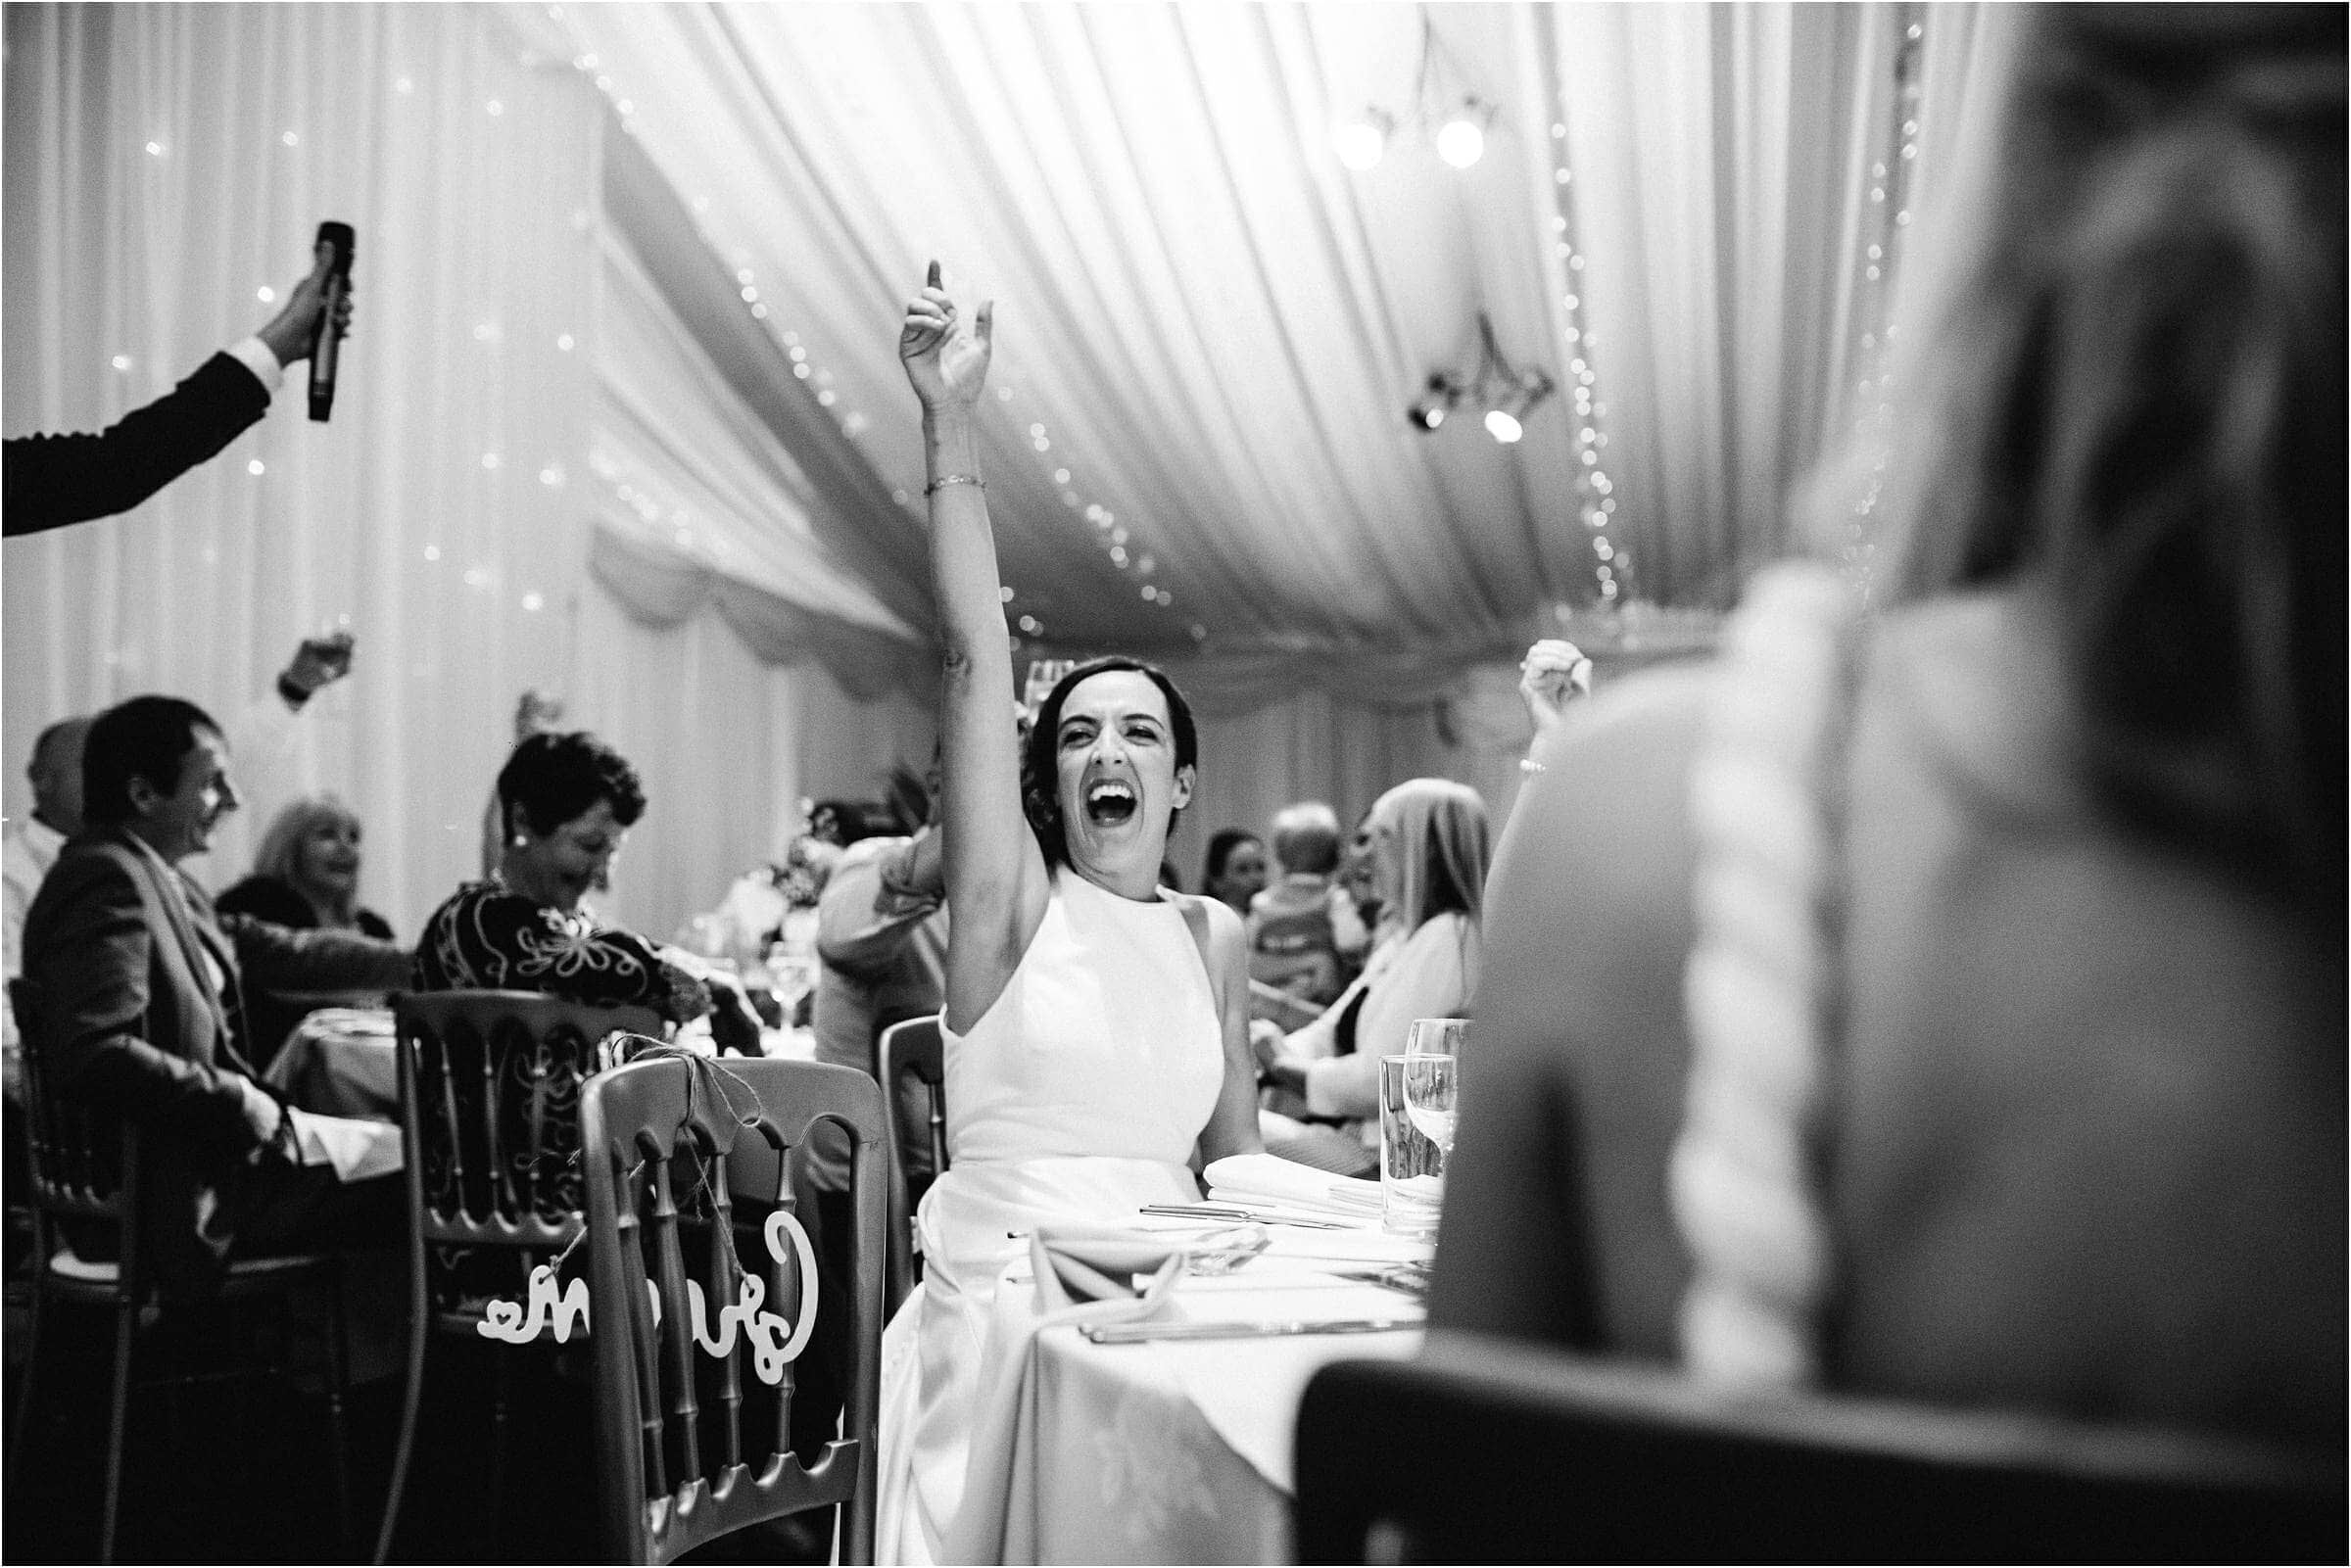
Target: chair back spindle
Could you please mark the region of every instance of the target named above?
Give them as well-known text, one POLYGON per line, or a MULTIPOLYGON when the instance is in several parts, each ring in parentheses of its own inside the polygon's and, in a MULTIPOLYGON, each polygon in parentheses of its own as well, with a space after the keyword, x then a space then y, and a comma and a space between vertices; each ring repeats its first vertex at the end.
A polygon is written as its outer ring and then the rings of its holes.
POLYGON ((582 1105, 592 1324, 627 1322, 627 1334, 593 1333, 600 1533, 612 1559, 662 1564, 713 1539, 785 1514, 837 1505, 842 1507, 842 1561, 872 1561, 887 1167, 885 1116, 876 1082, 852 1069, 790 1060, 691 1060, 672 1056, 642 1060, 599 1075, 588 1083, 582 1105), (846 1301, 825 1296, 808 1277, 787 1172, 792 1153, 820 1120, 838 1125, 850 1144, 851 1275, 846 1301), (842 1435, 805 1465, 791 1447, 792 1361, 775 1362, 789 1333, 809 1348, 802 1312, 812 1303, 816 1314, 846 1313, 853 1350, 842 1435), (745 1321, 737 1308, 750 1277, 763 1288, 758 1319, 745 1321), (700 1339, 689 1285, 701 1291, 700 1339))
POLYGON ((891 1124, 889 1302, 892 1308, 910 1293, 914 1282, 915 1212, 931 1181, 948 1168, 942 1038, 938 1014, 901 1021, 884 1030, 878 1048, 879 1078, 891 1124), (905 1092, 910 1079, 922 1119, 912 1117, 905 1092), (918 1177, 917 1152, 928 1155, 928 1175, 918 1177))

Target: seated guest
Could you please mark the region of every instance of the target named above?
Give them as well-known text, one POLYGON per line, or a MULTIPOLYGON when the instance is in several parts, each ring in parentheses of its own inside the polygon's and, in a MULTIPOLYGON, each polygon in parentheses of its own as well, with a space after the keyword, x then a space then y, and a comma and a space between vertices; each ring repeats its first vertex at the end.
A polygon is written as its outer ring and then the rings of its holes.
MULTIPOLYGON (((2015 53, 1997 163, 1952 190, 1950 274, 1910 344, 1872 619, 1832 566, 1786 562, 1752 584, 1715 665, 1633 679, 1542 743, 1494 869, 1489 967, 1463 1085, 1430 1322, 1683 1366, 1708 1380, 2300 1440, 2340 1451, 2345 1425, 2345 36, 2342 14, 2296 7, 2032 7, 2015 53)), ((1852 511, 1821 505, 1833 541, 1852 511)))
MULTIPOLYGON (((216 904, 219 912, 249 915, 296 929, 323 928, 353 930, 384 940, 393 939, 392 927, 380 915, 357 904, 361 828, 356 815, 334 795, 320 794, 290 801, 273 820, 257 852, 254 873, 222 893, 216 904)), ((249 999, 253 1010, 249 1036, 255 1062, 265 1069, 303 1017, 318 1004, 313 993, 285 995, 257 985, 249 999)))
POLYGON ((1217 831, 1209 840, 1204 869, 1203 892, 1223 903, 1246 920, 1252 898, 1267 885, 1268 868, 1263 844, 1254 833, 1233 827, 1217 831))
MULTIPOLYGON (((144 1138, 141 1210, 150 1259, 163 1281, 203 1281, 234 1258, 396 1234, 401 1196, 396 1178, 341 1186, 328 1166, 303 1166, 295 1120, 279 1096, 259 1081, 236 1032, 246 982, 313 989, 389 989, 406 982, 410 955, 393 944, 338 930, 296 931, 243 915, 220 915, 178 866, 207 847, 216 823, 239 804, 220 729, 203 710, 175 697, 137 696, 92 722, 83 752, 85 829, 68 842, 35 897, 24 928, 24 974, 41 990, 41 1016, 22 1021, 50 1090, 140 1127, 144 1138)), ((104 1232, 73 1235, 75 1248, 100 1247, 104 1232)))
POLYGON ((885 1562, 995 1560, 1000 1547, 954 1543, 998 1277, 1025 1244, 1012 1236, 1054 1221, 1127 1222, 1143 1203, 1198 1200, 1197 1165, 1257 1148, 1242 922, 1217 901, 1162 892, 1159 879, 1170 829, 1195 787, 1197 736, 1187 704, 1165 674, 1128 659, 1099 659, 1063 675, 1041 702, 1025 751, 1003 718, 1015 694, 988 507, 976 464, 982 424, 976 417, 992 345, 990 306, 963 319, 934 266, 923 294, 909 305, 898 349, 923 408, 932 559, 942 653, 943 879, 954 931, 945 956, 942 1033, 951 1164, 931 1186, 918 1212, 926 1278, 894 1317, 884 1339, 878 1553, 885 1562))
MULTIPOLYGON (((27 774, 33 787, 34 807, 28 818, 9 822, 0 832, 0 964, 8 979, 21 974, 21 940, 24 920, 38 886, 68 839, 82 830, 82 744, 91 719, 74 716, 50 725, 37 736, 27 774)), ((266 773, 292 741, 292 720, 318 690, 349 674, 355 641, 348 630, 304 640, 275 682, 275 694, 250 705, 227 729, 233 753, 266 773)), ((4 1041, 7 1094, 13 1099, 18 1094, 18 1032, 9 1005, 0 1000, 0 1041, 4 1041)))
MULTIPOLYGON (((1266 1084, 1296 1097, 1307 1116, 1344 1122, 1355 1145, 1343 1166, 1352 1174, 1368 1168, 1377 1157, 1377 1062, 1404 1051, 1412 1022, 1421 1018, 1468 1017, 1478 987, 1481 942, 1480 917, 1489 854, 1487 816, 1480 796, 1466 785, 1441 779, 1419 779, 1398 785, 1379 798, 1366 820, 1372 873, 1385 916, 1364 972, 1319 1020, 1279 1040, 1261 1045, 1266 1084)), ((1271 1152, 1301 1159, 1308 1151, 1286 1148, 1268 1136, 1271 1152)))
POLYGON ((428 918, 417 948, 415 984, 420 989, 534 989, 591 1004, 646 1006, 674 1023, 711 1015, 713 1038, 722 1049, 759 1054, 758 1022, 741 988, 722 976, 692 974, 684 955, 629 931, 600 926, 581 903, 600 884, 646 803, 636 773, 624 758, 588 733, 535 734, 519 743, 499 775, 497 789, 508 833, 498 874, 462 886, 428 918))
POLYGON ((347 929, 387 940, 394 935, 388 922, 357 901, 362 829, 355 813, 335 795, 324 793, 296 799, 281 809, 266 831, 256 853, 254 872, 222 894, 216 902, 220 912, 247 914, 294 928, 347 929))
POLYGON ((1305 801, 1283 808, 1272 820, 1272 853, 1283 875, 1252 898, 1249 914, 1252 978, 1320 1007, 1329 1004, 1341 991, 1341 950, 1360 953, 1368 942, 1351 898, 1333 884, 1341 844, 1338 820, 1331 807, 1321 801, 1305 801))
MULTIPOLYGON (((519 695, 512 722, 512 744, 517 745, 534 735, 561 733, 566 708, 562 696, 539 688, 527 688, 519 695)), ((504 813, 495 787, 484 806, 481 827, 481 869, 483 878, 494 877, 503 861, 507 834, 504 813)))

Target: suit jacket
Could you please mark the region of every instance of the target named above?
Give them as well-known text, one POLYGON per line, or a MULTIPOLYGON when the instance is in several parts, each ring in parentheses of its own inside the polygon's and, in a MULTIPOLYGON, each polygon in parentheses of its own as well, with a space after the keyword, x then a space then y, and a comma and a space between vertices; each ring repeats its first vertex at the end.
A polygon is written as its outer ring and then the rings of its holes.
POLYGON ((6 440, 0 461, 0 531, 13 537, 122 512, 137 505, 188 469, 211 458, 266 411, 271 394, 232 354, 216 353, 169 394, 130 413, 102 433, 39 434, 6 440))
POLYGON ((85 1103, 143 1130, 140 1205, 144 1250, 158 1279, 201 1281, 223 1266, 235 1239, 235 1194, 259 1140, 246 1119, 244 1081, 256 1076, 231 1028, 244 977, 292 989, 394 989, 408 983, 410 955, 391 944, 337 931, 296 931, 242 916, 216 917, 207 895, 120 829, 94 828, 69 841, 32 903, 24 938, 24 974, 42 988, 44 1017, 24 1023, 28 1049, 39 1051, 46 1091, 85 1103), (216 966, 227 983, 216 989, 210 974, 216 966))

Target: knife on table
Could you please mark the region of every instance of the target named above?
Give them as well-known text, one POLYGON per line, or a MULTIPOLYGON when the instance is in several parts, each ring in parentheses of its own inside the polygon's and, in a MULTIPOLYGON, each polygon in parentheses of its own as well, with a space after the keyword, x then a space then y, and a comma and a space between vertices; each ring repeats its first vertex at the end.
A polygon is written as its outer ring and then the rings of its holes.
POLYGON ((1367 1228, 1365 1223, 1355 1223, 1333 1218, 1318 1218, 1279 1209, 1252 1209, 1230 1205, 1193 1204, 1156 1204, 1142 1206, 1139 1212, 1147 1214, 1203 1219, 1287 1225, 1308 1228, 1343 1230, 1367 1228))
POLYGON ((1250 1321, 1149 1321, 1083 1326, 1081 1333, 1095 1344, 1128 1344, 1158 1340, 1205 1340, 1338 1334, 1366 1334, 1412 1330, 1424 1326, 1421 1317, 1405 1318, 1250 1321))

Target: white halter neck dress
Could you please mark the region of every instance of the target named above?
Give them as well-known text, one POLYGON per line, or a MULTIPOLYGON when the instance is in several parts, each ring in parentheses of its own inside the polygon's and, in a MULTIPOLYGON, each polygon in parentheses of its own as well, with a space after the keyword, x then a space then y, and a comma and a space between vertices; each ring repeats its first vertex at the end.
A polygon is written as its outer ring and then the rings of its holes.
POLYGON ((963 1496, 969 1438, 997 1276, 1027 1244, 1007 1236, 1057 1220, 1125 1221, 1144 1203, 1199 1201, 1199 1188, 1187 1162, 1219 1097, 1223 1073, 1221 1021, 1201 953, 1175 903, 1125 900, 1065 868, 1057 871, 1044 918, 1004 990, 967 1034, 943 1033, 949 1168, 926 1194, 918 1217, 927 1276, 885 1334, 881 1414, 879 1556, 882 1562, 934 1562, 963 1496))

